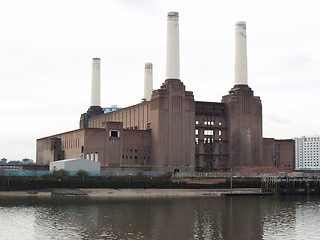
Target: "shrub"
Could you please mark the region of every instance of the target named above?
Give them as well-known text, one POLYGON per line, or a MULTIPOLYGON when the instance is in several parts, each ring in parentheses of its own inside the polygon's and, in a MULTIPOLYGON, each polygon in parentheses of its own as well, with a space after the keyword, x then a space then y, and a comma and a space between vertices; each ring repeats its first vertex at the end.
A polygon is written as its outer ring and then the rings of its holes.
POLYGON ((81 177, 83 177, 84 178, 89 176, 88 172, 82 169, 81 168, 78 172, 78 176, 81 177))
POLYGON ((56 177, 65 177, 69 176, 69 172, 63 169, 59 169, 58 171, 54 170, 52 175, 56 177))

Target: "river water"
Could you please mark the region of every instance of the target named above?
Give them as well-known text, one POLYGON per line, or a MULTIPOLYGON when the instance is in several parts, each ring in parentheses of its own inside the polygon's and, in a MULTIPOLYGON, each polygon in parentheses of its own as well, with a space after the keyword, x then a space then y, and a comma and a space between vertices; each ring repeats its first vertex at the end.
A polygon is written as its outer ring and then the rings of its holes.
POLYGON ((320 197, 312 196, 297 196, 293 197, 279 196, 227 196, 225 197, 154 199, 129 199, 109 200, 77 198, 49 198, 45 199, 37 198, 0 198, 0 239, 42 239, 151 239, 177 240, 182 239, 255 239, 320 239, 320 197))

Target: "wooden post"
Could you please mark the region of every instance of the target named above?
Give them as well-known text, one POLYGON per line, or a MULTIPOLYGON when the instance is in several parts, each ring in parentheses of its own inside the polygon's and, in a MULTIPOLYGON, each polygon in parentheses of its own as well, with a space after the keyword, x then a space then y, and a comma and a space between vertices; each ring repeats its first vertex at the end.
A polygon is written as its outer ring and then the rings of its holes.
POLYGON ((232 193, 232 179, 233 181, 232 174, 232 167, 230 173, 231 174, 230 178, 231 176, 231 195, 232 193))

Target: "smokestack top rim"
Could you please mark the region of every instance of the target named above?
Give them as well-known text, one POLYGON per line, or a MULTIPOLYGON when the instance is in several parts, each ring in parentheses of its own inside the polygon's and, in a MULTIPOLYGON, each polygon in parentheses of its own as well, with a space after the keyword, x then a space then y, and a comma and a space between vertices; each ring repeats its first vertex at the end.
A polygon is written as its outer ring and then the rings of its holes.
POLYGON ((153 64, 151 62, 147 62, 146 64, 145 62, 145 69, 152 69, 153 68, 153 64))
POLYGON ((169 21, 170 20, 179 20, 179 13, 174 11, 170 12, 169 11, 167 16, 169 21))
POLYGON ((235 24, 236 29, 239 28, 247 29, 246 28, 246 22, 244 21, 237 21, 235 24))
POLYGON ((239 25, 237 24, 242 25, 244 25, 242 24, 246 25, 246 21, 236 21, 236 23, 234 24, 239 25))
POLYGON ((91 60, 96 61, 100 61, 100 58, 94 58, 91 60))

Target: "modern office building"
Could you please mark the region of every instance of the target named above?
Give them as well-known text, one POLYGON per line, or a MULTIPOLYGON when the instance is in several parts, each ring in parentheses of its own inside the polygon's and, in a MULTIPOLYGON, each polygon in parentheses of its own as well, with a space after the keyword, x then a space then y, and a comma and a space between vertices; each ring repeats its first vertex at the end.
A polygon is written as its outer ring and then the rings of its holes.
POLYGON ((315 135, 311 136, 303 136, 298 138, 294 138, 295 142, 295 166, 296 170, 308 169, 313 170, 318 170, 319 168, 319 152, 320 136, 318 135, 315 135))

